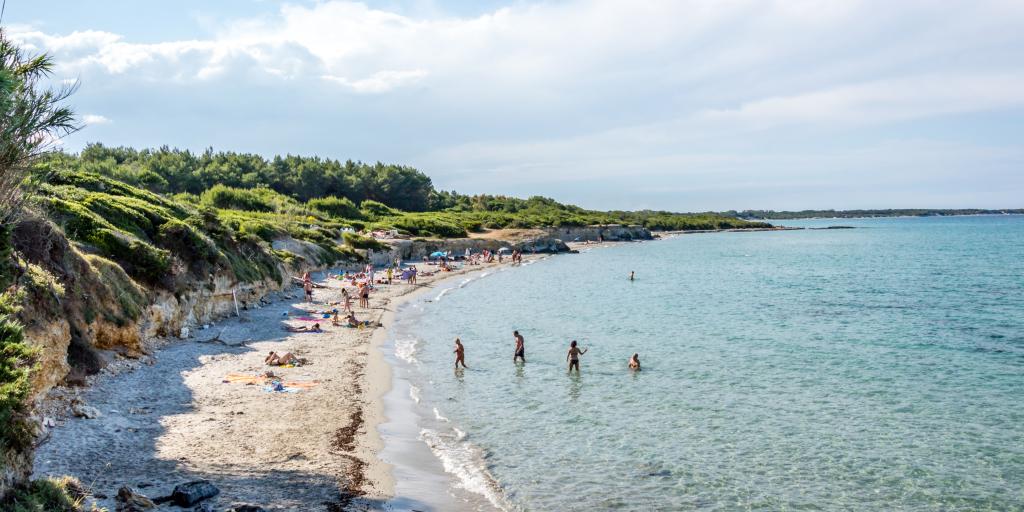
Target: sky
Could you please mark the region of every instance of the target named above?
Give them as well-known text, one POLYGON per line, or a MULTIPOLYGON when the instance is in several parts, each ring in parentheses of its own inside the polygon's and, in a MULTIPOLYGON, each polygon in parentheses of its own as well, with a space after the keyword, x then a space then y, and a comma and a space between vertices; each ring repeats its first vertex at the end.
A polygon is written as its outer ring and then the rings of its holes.
POLYGON ((930 1, 816 0, 760 1, 745 0, 521 1, 469 0, 353 1, 183 0, 150 3, 134 0, 7 0, 3 20, 7 36, 33 51, 50 53, 56 62, 53 81, 79 86, 71 100, 85 128, 61 141, 67 151, 79 151, 86 143, 252 152, 264 155, 293 154, 411 165, 430 175, 439 189, 522 196, 541 195, 590 208, 675 210, 1024 207, 1024 2, 1017 0, 930 1))

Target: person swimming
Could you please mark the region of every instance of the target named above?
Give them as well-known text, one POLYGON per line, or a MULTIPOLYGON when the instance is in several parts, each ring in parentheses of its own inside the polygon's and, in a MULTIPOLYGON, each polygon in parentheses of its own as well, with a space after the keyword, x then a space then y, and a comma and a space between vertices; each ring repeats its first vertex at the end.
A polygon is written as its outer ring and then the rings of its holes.
POLYGON ((517 330, 513 332, 516 342, 513 362, 521 359, 524 364, 525 362, 525 353, 524 338, 517 330))
POLYGON ((579 357, 587 352, 588 349, 579 349, 577 346, 577 341, 573 340, 568 351, 566 359, 569 364, 569 372, 573 371, 574 366, 578 374, 580 370, 579 363, 579 357))
POLYGON ((641 369, 638 353, 634 353, 630 359, 628 365, 629 369, 638 371, 642 370, 641 369))
POLYGON ((465 351, 460 339, 456 337, 455 342, 455 348, 454 353, 456 354, 455 367, 456 371, 458 368, 461 362, 463 369, 467 368, 464 359, 465 355, 465 351))

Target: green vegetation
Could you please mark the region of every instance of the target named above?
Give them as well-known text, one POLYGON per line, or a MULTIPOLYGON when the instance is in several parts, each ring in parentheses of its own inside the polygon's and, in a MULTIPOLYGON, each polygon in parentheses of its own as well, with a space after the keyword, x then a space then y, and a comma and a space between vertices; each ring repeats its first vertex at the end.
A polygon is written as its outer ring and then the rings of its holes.
POLYGON ((793 211, 751 210, 722 212, 726 215, 744 219, 795 219, 818 218, 854 218, 915 216, 919 217, 934 216, 985 215, 1014 214, 1024 214, 1024 209, 1004 209, 1000 210, 984 209, 862 209, 858 210, 811 210, 793 211))
POLYGON ((276 239, 288 236, 315 244, 319 249, 312 263, 329 264, 354 256, 337 246, 341 243, 341 229, 350 225, 269 189, 239 189, 218 185, 197 196, 166 197, 80 168, 78 159, 62 154, 37 167, 35 171, 43 183, 34 202, 86 251, 116 262, 133 278, 142 282, 172 288, 175 277, 182 274, 180 267, 194 278, 204 278, 217 270, 233 272, 239 281, 257 281, 267 277, 279 279, 278 259, 269 244, 276 239))
POLYGON ((308 206, 327 215, 338 218, 344 218, 353 219, 361 217, 359 209, 354 202, 347 198, 341 198, 332 196, 321 198, 314 198, 307 202, 308 206))
POLYGON ((356 249, 386 250, 387 246, 373 238, 364 236, 350 232, 346 232, 342 234, 346 245, 356 249))
POLYGON ((14 489, 0 504, 0 510, 7 512, 80 512, 84 510, 82 505, 87 495, 84 487, 78 480, 70 477, 46 478, 36 480, 14 489))
POLYGON ((0 453, 25 451, 32 447, 32 427, 25 416, 27 412, 25 402, 31 389, 30 374, 35 365, 35 353, 24 343, 22 327, 15 319, 22 299, 22 293, 7 292, 0 295, 0 425, 4 425, 0 432, 0 453))
POLYGON ((285 156, 268 160, 258 155, 207 150, 201 154, 166 147, 140 150, 91 144, 84 149, 78 159, 81 170, 114 178, 137 187, 163 194, 189 193, 199 195, 219 185, 241 189, 268 188, 303 202, 316 198, 345 197, 357 204, 365 200, 378 201, 404 210, 421 211, 428 209, 433 188, 429 177, 410 167, 379 163, 371 164, 349 161, 343 162, 313 157, 285 156))
MULTIPOLYGON (((697 230, 762 227, 767 224, 746 222, 734 216, 710 213, 684 214, 660 211, 592 211, 541 197, 521 198, 487 195, 467 195, 433 189, 430 179, 415 169, 394 165, 353 163, 292 156, 267 160, 260 156, 208 150, 201 155, 166 148, 141 150, 107 147, 92 143, 80 155, 56 154, 40 167, 40 177, 52 171, 62 176, 59 182, 110 196, 124 196, 177 209, 171 216, 199 207, 214 208, 232 229, 270 241, 285 234, 323 242, 328 238, 339 239, 333 230, 340 227, 383 229, 396 229, 407 235, 440 238, 461 237, 487 229, 580 226, 599 224, 636 224, 655 230, 697 230), (301 224, 319 226, 325 236, 296 229, 301 224)), ((102 197, 91 200, 107 207, 106 213, 85 204, 124 232, 152 237, 145 222, 117 223, 121 214, 129 216, 139 203, 102 197)), ((158 255, 149 254, 143 266, 160 273, 158 255)))
MULTIPOLYGON (((22 327, 15 317, 24 296, 24 291, 10 288, 18 263, 13 256, 11 237, 12 227, 22 213, 27 194, 25 178, 29 169, 57 138, 75 129, 73 112, 63 104, 73 89, 48 90, 42 84, 49 77, 53 64, 46 55, 27 55, 0 31, 0 469, 1 487, 19 478, 27 473, 24 467, 6 467, 11 461, 31 456, 33 437, 26 402, 31 391, 30 373, 36 368, 35 354, 24 341, 22 327)), ((31 286, 43 279, 31 267, 27 274, 31 286)), ((33 510, 61 510, 56 507, 44 507, 33 510)))

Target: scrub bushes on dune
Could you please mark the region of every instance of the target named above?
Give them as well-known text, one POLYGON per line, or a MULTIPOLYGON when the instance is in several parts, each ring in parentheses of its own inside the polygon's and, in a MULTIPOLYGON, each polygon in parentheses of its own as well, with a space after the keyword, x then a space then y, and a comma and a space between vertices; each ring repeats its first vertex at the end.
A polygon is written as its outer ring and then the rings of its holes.
POLYGON ((24 341, 22 327, 15 318, 23 295, 10 292, 0 292, 0 425, 4 425, 0 432, 0 471, 4 470, 4 462, 8 453, 19 453, 30 449, 33 441, 32 426, 27 417, 27 407, 25 402, 31 390, 30 375, 35 365, 35 354, 24 341))
POLYGON ((232 209, 249 211, 268 212, 279 211, 298 204, 295 200, 267 188, 242 189, 229 187, 222 185, 216 185, 199 195, 199 204, 225 209, 232 209))
POLYGON ((393 209, 382 203, 371 200, 364 200, 360 205, 360 211, 363 217, 373 220, 400 214, 398 210, 393 209))
POLYGON ((344 219, 355 219, 360 217, 361 213, 353 201, 347 198, 341 198, 333 196, 312 199, 306 203, 311 208, 317 210, 333 217, 344 219))
POLYGON ((354 248, 359 249, 385 250, 389 247, 373 238, 364 236, 350 232, 344 232, 343 237, 345 244, 354 248))
POLYGON ((13 490, 0 504, 0 509, 6 512, 80 512, 84 510, 82 506, 87 494, 85 488, 77 479, 70 477, 63 477, 59 478, 45 478, 36 480, 13 490))
POLYGON ((444 238, 462 237, 466 236, 466 229, 462 226, 455 223, 443 220, 434 215, 428 214, 408 214, 403 216, 390 218, 385 221, 398 229, 409 233, 416 236, 433 236, 444 238))

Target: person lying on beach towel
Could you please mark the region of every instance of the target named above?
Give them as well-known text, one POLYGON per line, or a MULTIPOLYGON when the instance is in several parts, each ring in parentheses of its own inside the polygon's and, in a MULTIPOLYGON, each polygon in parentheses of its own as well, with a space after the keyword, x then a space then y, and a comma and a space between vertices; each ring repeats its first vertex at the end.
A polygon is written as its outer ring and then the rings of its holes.
POLYGON ((318 333, 323 332, 321 328, 319 323, 315 323, 312 327, 302 326, 297 327, 288 325, 284 326, 284 329, 289 332, 313 332, 318 333))
POLYGON ((273 351, 272 350, 265 359, 265 364, 272 366, 279 366, 292 365, 299 366, 303 364, 303 359, 297 357, 289 352, 287 352, 281 355, 273 351))

